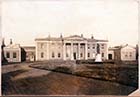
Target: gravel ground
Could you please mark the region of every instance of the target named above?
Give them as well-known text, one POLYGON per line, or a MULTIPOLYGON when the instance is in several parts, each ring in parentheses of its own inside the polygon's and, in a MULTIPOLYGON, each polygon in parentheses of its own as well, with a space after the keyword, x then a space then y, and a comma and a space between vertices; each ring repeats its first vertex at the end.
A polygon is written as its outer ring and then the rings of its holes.
MULTIPOLYGON (((118 83, 106 81, 98 80, 82 77, 80 77, 63 73, 53 72, 51 72, 46 70, 36 69, 28 66, 35 63, 22 63, 20 64, 13 64, 2 66, 2 94, 5 95, 127 95, 136 90, 136 87, 129 86, 120 84, 118 83)), ((56 61, 55 65, 57 63, 56 61)), ((37 63, 37 64, 41 65, 38 63, 37 63)))

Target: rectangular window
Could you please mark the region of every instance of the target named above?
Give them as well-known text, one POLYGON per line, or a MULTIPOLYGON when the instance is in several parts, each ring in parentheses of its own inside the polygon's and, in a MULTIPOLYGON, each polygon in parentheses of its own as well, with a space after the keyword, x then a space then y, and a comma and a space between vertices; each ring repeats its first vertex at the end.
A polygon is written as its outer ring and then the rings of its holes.
POLYGON ((129 56, 132 57, 132 53, 131 51, 129 56))
POLYGON ((88 43, 87 47, 88 45, 88 49, 90 49, 90 45, 88 43))
POLYGON ((16 58, 17 56, 16 52, 13 53, 13 58, 16 58))
POLYGON ((41 56, 42 59, 44 57, 44 53, 42 51, 41 56))
POLYGON ((102 57, 104 57, 104 53, 102 53, 102 57))
POLYGON ((41 43, 40 46, 40 48, 43 48, 43 43, 41 43))
POLYGON ((127 54, 124 56, 127 57, 127 54))
POLYGON ((90 53, 88 53, 88 57, 90 57, 90 53))
POLYGON ((61 56, 61 54, 59 52, 58 55, 59 59, 61 56))
POLYGON ((6 54, 6 58, 10 58, 10 53, 8 51, 6 54))
POLYGON ((125 52, 125 57, 128 57, 128 52, 125 52))
POLYGON ((83 54, 81 52, 80 56, 83 57, 83 54))
POLYGON ((92 48, 95 49, 95 45, 94 43, 92 48))
POLYGON ((103 45, 102 43, 101 48, 104 49, 104 44, 103 45))
POLYGON ((66 53, 66 57, 69 57, 68 53, 66 53))
POLYGON ((55 43, 52 43, 52 45, 55 45, 55 43))
POLYGON ((104 44, 101 45, 104 46, 104 44))
POLYGON ((56 57, 55 56, 53 51, 52 54, 52 58, 56 57))

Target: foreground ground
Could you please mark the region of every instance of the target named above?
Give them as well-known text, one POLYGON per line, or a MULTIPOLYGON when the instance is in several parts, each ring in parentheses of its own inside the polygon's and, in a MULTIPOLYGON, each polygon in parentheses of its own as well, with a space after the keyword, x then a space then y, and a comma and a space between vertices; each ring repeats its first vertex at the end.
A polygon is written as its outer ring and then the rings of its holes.
POLYGON ((125 85, 114 82, 106 81, 99 80, 91 78, 81 77, 69 74, 62 73, 45 70, 39 69, 37 69, 29 67, 32 63, 24 63, 20 64, 14 64, 2 66, 2 94, 5 95, 127 95, 137 89, 136 87, 132 86, 125 85))

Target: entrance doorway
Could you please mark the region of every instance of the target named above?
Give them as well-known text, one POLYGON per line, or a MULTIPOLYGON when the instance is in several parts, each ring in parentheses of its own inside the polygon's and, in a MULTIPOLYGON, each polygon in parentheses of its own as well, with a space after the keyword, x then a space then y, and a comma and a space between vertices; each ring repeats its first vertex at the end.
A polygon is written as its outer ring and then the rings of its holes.
POLYGON ((109 54, 108 56, 109 60, 112 60, 112 54, 109 54))
POLYGON ((76 60, 76 53, 73 53, 74 60, 76 60))

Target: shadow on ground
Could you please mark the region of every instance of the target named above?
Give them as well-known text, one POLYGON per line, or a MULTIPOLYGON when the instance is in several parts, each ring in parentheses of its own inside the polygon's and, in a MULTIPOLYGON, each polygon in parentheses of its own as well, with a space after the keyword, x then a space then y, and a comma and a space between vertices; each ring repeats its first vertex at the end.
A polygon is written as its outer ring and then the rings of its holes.
POLYGON ((20 79, 16 80, 13 80, 13 76, 14 77, 21 73, 25 72, 27 71, 21 70, 17 70, 19 71, 15 71, 3 74, 2 77, 2 94, 5 95, 127 95, 137 89, 136 87, 128 86, 113 82, 97 80, 95 79, 87 78, 83 77, 79 77, 72 75, 61 73, 55 72, 51 72, 48 74, 43 76, 37 77, 31 78, 33 77, 20 79))

